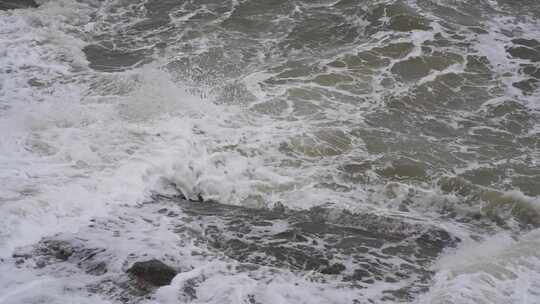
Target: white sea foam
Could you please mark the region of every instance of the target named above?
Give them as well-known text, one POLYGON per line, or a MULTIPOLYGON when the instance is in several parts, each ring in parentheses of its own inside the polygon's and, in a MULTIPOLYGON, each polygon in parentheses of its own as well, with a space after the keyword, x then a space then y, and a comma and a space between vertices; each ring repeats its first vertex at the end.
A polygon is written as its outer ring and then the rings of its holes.
POLYGON ((502 233, 481 242, 465 242, 456 252, 449 254, 441 259, 436 266, 437 273, 434 284, 430 291, 419 299, 419 303, 538 303, 540 296, 537 291, 540 284, 538 273, 540 269, 540 259, 539 252, 540 244, 538 240, 539 230, 535 230, 517 239, 509 235, 502 233))

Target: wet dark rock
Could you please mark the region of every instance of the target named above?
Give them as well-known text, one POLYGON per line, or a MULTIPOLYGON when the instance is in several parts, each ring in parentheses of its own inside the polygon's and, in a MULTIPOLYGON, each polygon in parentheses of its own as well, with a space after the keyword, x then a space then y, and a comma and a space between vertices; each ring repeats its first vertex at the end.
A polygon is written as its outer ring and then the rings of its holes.
POLYGON ((109 72, 116 72, 125 70, 134 67, 147 61, 147 55, 149 55, 148 51, 143 50, 133 51, 127 51, 110 48, 102 45, 88 45, 83 50, 89 63, 90 68, 98 71, 109 72))
POLYGON ((38 4, 33 0, 0 0, 0 10, 18 9, 25 8, 38 7, 38 4))
POLYGON ((98 262, 97 264, 93 265, 90 266, 86 271, 87 274, 98 275, 102 275, 106 273, 107 273, 108 269, 107 270, 107 265, 106 263, 102 261, 103 262, 98 262))
POLYGON ((132 275, 137 279, 146 283, 150 284, 154 286, 160 286, 169 285, 174 277, 176 276, 177 272, 175 269, 156 259, 135 263, 126 271, 132 275))
POLYGON ((39 250, 44 255, 52 256, 60 260, 64 261, 68 260, 73 253, 73 249, 70 243, 64 241, 52 240, 45 240, 39 250))
POLYGON ((286 209, 284 205, 280 202, 276 202, 278 203, 275 203, 273 207, 273 211, 280 213, 282 213, 286 211, 286 209))
POLYGON ((106 257, 104 254, 106 249, 98 248, 90 248, 82 240, 74 239, 64 239, 60 237, 56 238, 45 238, 35 245, 21 248, 19 248, 12 256, 17 259, 18 264, 23 264, 30 260, 33 261, 37 268, 44 268, 59 263, 69 263, 74 265, 86 273, 93 275, 100 275, 105 274, 108 270, 106 257))
POLYGON ((455 242, 455 239, 451 237, 449 233, 443 230, 438 230, 434 231, 426 232, 416 239, 416 241, 420 246, 418 247, 419 251, 421 257, 437 257, 441 253, 443 249, 449 246, 453 242, 455 242))
POLYGON ((210 247, 243 265, 273 267, 298 272, 313 271, 314 275, 323 276, 333 276, 355 286, 359 283, 368 284, 379 282, 395 284, 398 289, 407 281, 406 285, 415 290, 426 285, 434 273, 425 270, 447 247, 455 247, 460 240, 439 228, 421 223, 415 223, 396 217, 378 215, 367 213, 358 213, 324 207, 317 207, 307 210, 295 210, 285 209, 285 212, 276 212, 272 209, 252 209, 243 207, 222 205, 214 202, 200 203, 181 200, 180 205, 183 211, 190 216, 193 227, 200 227, 199 232, 190 230, 191 235, 210 245, 210 247), (404 265, 400 268, 396 269, 396 259, 398 265, 404 265), (282 227, 276 231, 276 227, 282 227))
MULTIPOLYGON (((175 211, 182 220, 171 220, 171 230, 181 235, 181 239, 188 239, 209 249, 199 254, 234 260, 232 269, 242 272, 257 271, 262 268, 276 272, 291 271, 302 275, 308 272, 315 280, 339 282, 345 286, 362 286, 368 284, 384 283, 388 290, 397 292, 388 296, 396 299, 400 298, 399 290, 406 285, 405 292, 414 295, 429 282, 433 275, 427 268, 445 248, 455 246, 460 240, 445 231, 424 222, 417 222, 393 216, 364 213, 358 213, 325 207, 318 207, 307 210, 289 210, 277 213, 272 209, 252 209, 243 207, 222 205, 214 202, 193 202, 160 197, 157 206, 150 202, 139 208, 152 208, 143 214, 150 219, 163 217, 170 211, 175 211)), ((103 295, 125 303, 138 303, 150 295, 157 287, 170 284, 178 272, 172 267, 159 260, 147 258, 140 259, 125 271, 108 267, 109 260, 124 260, 133 261, 140 255, 133 253, 125 257, 116 256, 102 248, 96 248, 87 240, 69 235, 61 235, 43 240, 25 250, 17 250, 12 261, 18 267, 43 267, 35 270, 45 274, 51 271, 69 271, 69 275, 83 273, 98 276, 95 281, 85 287, 90 293, 103 295)), ((196 299, 199 284, 207 278, 199 276, 179 287, 179 301, 188 303, 196 299)), ((111 233, 119 229, 108 222, 103 227, 99 221, 94 221, 96 226, 89 231, 102 228, 111 233)))

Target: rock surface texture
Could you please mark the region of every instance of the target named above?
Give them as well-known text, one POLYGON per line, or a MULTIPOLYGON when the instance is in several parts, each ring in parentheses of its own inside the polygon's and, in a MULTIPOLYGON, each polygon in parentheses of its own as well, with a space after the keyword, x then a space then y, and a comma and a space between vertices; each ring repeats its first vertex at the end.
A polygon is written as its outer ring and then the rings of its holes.
POLYGON ((175 269, 156 259, 152 259, 147 261, 134 263, 128 270, 128 272, 139 280, 140 280, 155 286, 160 286, 169 285, 177 273, 175 269))

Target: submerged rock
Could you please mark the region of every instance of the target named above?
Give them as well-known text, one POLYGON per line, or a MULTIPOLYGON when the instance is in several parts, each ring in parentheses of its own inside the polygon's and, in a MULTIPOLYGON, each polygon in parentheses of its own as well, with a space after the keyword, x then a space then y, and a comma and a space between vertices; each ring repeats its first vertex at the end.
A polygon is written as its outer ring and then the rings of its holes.
POLYGON ((131 68, 148 61, 147 55, 149 55, 149 51, 145 50, 138 50, 134 51, 117 49, 100 45, 88 45, 83 50, 89 63, 89 67, 95 70, 105 72, 119 72, 131 68))
POLYGON ((89 247, 84 241, 78 239, 70 238, 65 239, 58 235, 53 237, 43 239, 35 245, 19 248, 12 254, 13 258, 17 259, 17 263, 20 265, 30 262, 26 265, 34 265, 38 268, 45 268, 60 263, 71 264, 88 274, 99 276, 108 272, 108 270, 105 253, 105 249, 89 247))
POLYGON ((25 8, 34 7, 38 7, 38 4, 33 0, 0 0, 0 10, 18 9, 25 8))
POLYGON ((366 213, 357 213, 325 207, 315 207, 308 210, 293 210, 284 208, 284 212, 278 212, 274 209, 255 209, 211 203, 200 203, 185 201, 179 202, 185 216, 189 216, 191 229, 182 231, 188 235, 209 246, 213 251, 221 253, 234 260, 244 267, 271 267, 276 271, 281 269, 298 273, 305 273, 319 280, 336 280, 351 286, 360 286, 377 282, 384 282, 391 291, 406 285, 406 290, 412 294, 417 290, 428 285, 433 274, 428 267, 446 248, 455 247, 461 240, 441 228, 402 218, 366 213))
POLYGON ((162 286, 169 285, 174 277, 176 276, 177 272, 175 269, 156 259, 152 259, 147 261, 135 263, 126 271, 138 279, 146 283, 156 286, 162 286))

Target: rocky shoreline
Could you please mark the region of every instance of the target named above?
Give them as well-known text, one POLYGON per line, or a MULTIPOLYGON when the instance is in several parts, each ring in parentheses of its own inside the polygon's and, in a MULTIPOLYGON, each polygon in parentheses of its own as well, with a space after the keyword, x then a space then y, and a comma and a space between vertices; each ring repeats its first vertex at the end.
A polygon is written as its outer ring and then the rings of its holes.
POLYGON ((224 271, 234 275, 243 273, 258 280, 270 273, 290 273, 308 277, 311 282, 333 282, 345 288, 351 288, 358 291, 371 284, 382 284, 386 286, 379 298, 384 301, 408 301, 427 289, 433 273, 428 266, 447 248, 456 246, 461 240, 441 229, 427 224, 399 218, 370 214, 355 214, 347 211, 321 207, 305 210, 289 210, 282 206, 272 209, 253 209, 210 202, 194 202, 175 197, 156 196, 153 201, 136 207, 127 208, 131 213, 111 218, 95 219, 85 228, 76 233, 62 233, 42 240, 36 244, 18 249, 11 258, 0 263, 14 263, 19 270, 37 271, 41 275, 72 278, 82 276, 87 281, 78 287, 102 297, 123 303, 135 303, 154 298, 156 289, 171 284, 177 274, 191 277, 175 285, 184 301, 189 302, 199 298, 198 286, 210 279, 211 275, 198 275, 200 267, 221 261, 233 267, 224 271), (178 241, 159 241, 166 234, 176 237, 178 241), (134 233, 135 227, 141 231, 134 233))

